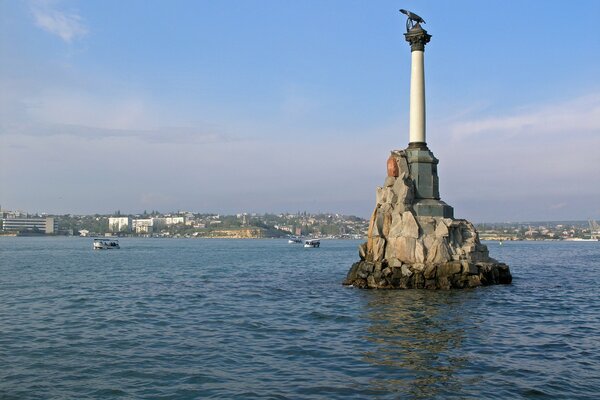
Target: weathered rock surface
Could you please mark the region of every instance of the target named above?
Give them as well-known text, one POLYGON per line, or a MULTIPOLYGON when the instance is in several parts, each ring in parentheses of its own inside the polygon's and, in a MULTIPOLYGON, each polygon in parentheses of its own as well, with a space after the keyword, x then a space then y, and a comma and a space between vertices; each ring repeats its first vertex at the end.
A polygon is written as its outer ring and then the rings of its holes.
POLYGON ((393 151, 387 163, 388 174, 383 187, 378 187, 376 194, 376 206, 370 220, 366 243, 358 247, 360 260, 351 267, 344 284, 362 288, 401 289, 415 288, 436 289, 469 288, 484 285, 511 283, 512 277, 508 266, 489 257, 487 246, 480 243, 478 234, 473 225, 467 220, 427 216, 417 216, 412 207, 414 199, 414 184, 410 176, 410 165, 407 161, 404 151, 393 151))

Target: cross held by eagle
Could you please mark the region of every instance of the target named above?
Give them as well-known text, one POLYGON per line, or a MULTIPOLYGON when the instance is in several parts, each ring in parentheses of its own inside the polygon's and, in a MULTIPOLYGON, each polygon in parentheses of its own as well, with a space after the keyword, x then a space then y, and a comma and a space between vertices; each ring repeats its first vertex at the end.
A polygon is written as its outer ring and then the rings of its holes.
POLYGON ((407 20, 406 25, 407 32, 414 27, 419 25, 421 23, 425 23, 425 22, 421 17, 414 13, 410 11, 404 9, 400 9, 399 11, 407 16, 407 20))

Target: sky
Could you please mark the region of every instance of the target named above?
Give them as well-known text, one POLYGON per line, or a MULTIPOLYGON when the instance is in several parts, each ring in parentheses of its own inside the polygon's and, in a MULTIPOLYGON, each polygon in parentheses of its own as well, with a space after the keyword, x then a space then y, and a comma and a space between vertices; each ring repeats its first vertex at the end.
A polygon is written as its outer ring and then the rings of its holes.
POLYGON ((140 213, 144 210, 210 212, 230 214, 242 212, 333 212, 368 217, 375 206, 375 189, 384 182, 389 151, 407 147, 410 73, 410 46, 404 41, 405 17, 397 11, 404 7, 422 16, 432 38, 425 51, 427 143, 439 161, 440 197, 455 208, 455 217, 481 222, 600 219, 600 38, 597 22, 600 17, 599 1, 489 1, 227 0, 215 1, 151 0, 0 0, 0 208, 57 214, 140 213))

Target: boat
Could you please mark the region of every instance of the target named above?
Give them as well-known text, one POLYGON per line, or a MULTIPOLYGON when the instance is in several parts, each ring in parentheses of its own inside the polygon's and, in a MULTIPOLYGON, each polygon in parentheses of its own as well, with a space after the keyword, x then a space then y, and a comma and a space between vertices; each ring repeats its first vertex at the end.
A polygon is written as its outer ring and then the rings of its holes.
POLYGON ((320 240, 318 239, 309 239, 304 242, 304 247, 309 248, 316 248, 320 247, 320 240))
POLYGON ((288 243, 291 244, 303 243, 302 242, 302 240, 296 237, 292 237, 288 239, 288 243))
POLYGON ((101 239, 94 239, 93 244, 93 249, 96 250, 116 249, 120 249, 120 247, 119 243, 117 239, 107 238, 103 238, 101 239))
POLYGON ((563 240, 568 241, 586 242, 596 242, 600 241, 600 239, 594 238, 581 238, 577 237, 575 238, 568 238, 563 240))

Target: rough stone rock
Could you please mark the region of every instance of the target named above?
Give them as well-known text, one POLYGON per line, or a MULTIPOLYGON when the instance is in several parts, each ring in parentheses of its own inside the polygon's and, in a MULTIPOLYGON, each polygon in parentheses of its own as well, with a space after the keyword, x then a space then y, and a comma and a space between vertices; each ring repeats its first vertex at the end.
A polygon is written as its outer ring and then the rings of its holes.
POLYGON ((392 187, 392 191, 396 194, 396 202, 404 204, 411 204, 414 199, 414 193, 412 185, 410 180, 405 179, 397 178, 392 187))
POLYGON ((445 238, 435 238, 432 246, 431 246, 427 256, 427 263, 440 264, 451 260, 450 252, 447 244, 445 238))
POLYGON ((361 260, 365 260, 366 259, 367 249, 367 244, 366 242, 359 245, 359 256, 361 260))
POLYGON ((397 237, 392 239, 391 237, 389 247, 387 245, 386 258, 395 258, 399 260, 404 263, 409 263, 411 264, 417 262, 415 254, 416 244, 416 239, 411 237, 397 237))
POLYGON ((411 212, 407 211, 402 214, 402 229, 401 236, 413 238, 417 239, 419 236, 419 226, 414 216, 411 212))
POLYGON ((384 187, 390 187, 394 185, 396 181, 396 178, 392 176, 387 176, 384 183, 384 187))
POLYGON ((479 274, 479 270, 475 264, 467 261, 462 261, 462 273, 465 274, 471 275, 475 275, 479 274))
POLYGON ((392 218, 391 223, 390 230, 388 234, 390 238, 400 237, 402 235, 403 225, 402 217, 402 213, 396 212, 395 212, 391 214, 392 218))
POLYGON ((434 279, 436 275, 437 267, 435 264, 428 264, 425 268, 423 273, 425 278, 425 279, 429 280, 434 279))
POLYGON ((468 220, 416 215, 414 210, 415 198, 415 184, 411 178, 410 164, 404 151, 393 151, 388 161, 388 175, 382 187, 378 187, 376 193, 376 205, 371 216, 366 242, 359 246, 359 262, 353 264, 343 283, 361 288, 382 289, 404 289, 413 288, 436 289, 467 288, 495 284, 509 284, 512 280, 509 267, 489 257, 488 247, 480 243, 478 234, 473 225, 468 220))
POLYGON ((449 233, 448 228, 444 220, 440 220, 437 225, 436 227, 435 234, 436 237, 440 238, 449 236, 449 233))
POLYGON ((376 190, 376 204, 380 205, 381 204, 385 202, 383 187, 377 187, 376 190))
POLYGON ((420 240, 416 240, 415 245, 415 261, 418 263, 424 263, 426 258, 425 249, 422 241, 420 240))

